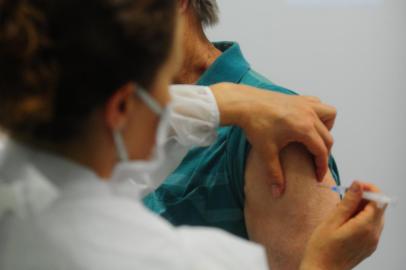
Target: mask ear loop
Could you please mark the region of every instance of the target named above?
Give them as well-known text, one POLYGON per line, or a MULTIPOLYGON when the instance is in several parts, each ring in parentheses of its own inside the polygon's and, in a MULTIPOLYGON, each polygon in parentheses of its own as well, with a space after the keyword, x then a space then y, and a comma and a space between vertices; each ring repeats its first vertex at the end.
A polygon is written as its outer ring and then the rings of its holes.
POLYGON ((126 150, 126 149, 123 138, 120 131, 118 130, 114 130, 113 133, 113 137, 115 144, 118 157, 120 161, 125 162, 129 160, 127 151, 126 150))
MULTIPOLYGON (((159 103, 149 95, 145 89, 135 84, 135 93, 151 110, 159 116, 163 115, 163 111, 164 111, 159 103)), ((114 130, 113 133, 113 137, 116 148, 117 153, 120 161, 125 161, 123 162, 129 161, 129 158, 121 132, 118 130, 114 130)))
POLYGON ((163 109, 161 105, 154 99, 149 95, 145 89, 135 84, 135 93, 151 110, 159 116, 161 116, 162 115, 164 110, 163 109))

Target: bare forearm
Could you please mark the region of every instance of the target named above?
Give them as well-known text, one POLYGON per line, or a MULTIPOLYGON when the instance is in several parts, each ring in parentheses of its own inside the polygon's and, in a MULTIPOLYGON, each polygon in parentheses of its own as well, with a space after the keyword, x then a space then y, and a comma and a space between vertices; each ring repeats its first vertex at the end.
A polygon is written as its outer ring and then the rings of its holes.
POLYGON ((249 99, 255 99, 254 93, 260 91, 250 87, 242 85, 237 85, 229 83, 221 83, 214 85, 210 86, 211 89, 217 101, 220 113, 220 122, 222 126, 231 125, 236 125, 242 127, 244 124, 244 120, 250 111, 249 106, 249 99))
MULTIPOLYGON (((247 163, 245 192, 246 196, 245 209, 245 216, 248 232, 251 239, 264 245, 267 250, 269 262, 272 269, 298 269, 308 240, 315 227, 334 209, 339 200, 335 194, 324 191, 317 187, 316 178, 312 157, 307 153, 306 149, 298 144, 288 146, 281 154, 281 157, 286 180, 286 192, 280 199, 273 199, 271 195, 264 162, 255 151, 251 152, 247 163)), ((330 174, 323 180, 327 183, 334 184, 330 174)))

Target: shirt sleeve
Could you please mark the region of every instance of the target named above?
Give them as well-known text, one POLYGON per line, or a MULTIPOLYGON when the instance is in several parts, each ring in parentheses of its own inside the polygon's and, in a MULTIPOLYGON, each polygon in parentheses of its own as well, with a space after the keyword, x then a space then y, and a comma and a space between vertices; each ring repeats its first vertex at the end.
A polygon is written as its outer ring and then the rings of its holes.
POLYGON ((216 100, 210 88, 205 86, 187 85, 173 85, 170 89, 170 93, 172 98, 171 107, 172 105, 171 112, 172 114, 170 118, 172 131, 176 139, 181 145, 188 146, 207 146, 213 143, 217 137, 217 133, 216 129, 219 125, 220 120, 219 111, 216 100))

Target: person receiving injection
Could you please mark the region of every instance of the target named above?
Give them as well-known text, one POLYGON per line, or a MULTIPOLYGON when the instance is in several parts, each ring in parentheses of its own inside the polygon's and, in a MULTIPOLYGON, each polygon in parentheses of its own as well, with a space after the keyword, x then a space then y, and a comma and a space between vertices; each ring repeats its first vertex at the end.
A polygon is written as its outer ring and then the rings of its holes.
MULTIPOLYGON (((175 227, 146 210, 140 201, 143 195, 157 187, 164 180, 156 173, 169 168, 177 153, 168 151, 173 141, 176 150, 186 145, 207 145, 214 139, 218 125, 228 116, 235 121, 235 102, 226 103, 232 96, 236 100, 247 100, 241 87, 227 84, 204 87, 188 86, 188 91, 176 86, 167 91, 179 64, 179 37, 177 30, 176 1, 146 0, 37 0, 2 0, 0 4, 0 70, 5 73, 0 78, 0 127, 8 132, 10 138, 0 156, 0 236, 1 240, 0 265, 1 270, 100 269, 181 269, 268 269, 265 252, 261 246, 232 236, 219 230, 206 228, 175 227), (224 92, 232 86, 236 91, 224 92)), ((352 268, 370 255, 376 249, 383 226, 385 208, 378 208, 374 202, 364 202, 361 191, 378 191, 376 187, 366 184, 354 183, 342 201, 327 219, 316 229, 309 242, 300 266, 302 270, 333 269, 347 270, 352 268)), ((283 99, 289 105, 300 99, 270 95, 283 99)), ((268 114, 254 116, 260 123, 264 123, 268 114)))

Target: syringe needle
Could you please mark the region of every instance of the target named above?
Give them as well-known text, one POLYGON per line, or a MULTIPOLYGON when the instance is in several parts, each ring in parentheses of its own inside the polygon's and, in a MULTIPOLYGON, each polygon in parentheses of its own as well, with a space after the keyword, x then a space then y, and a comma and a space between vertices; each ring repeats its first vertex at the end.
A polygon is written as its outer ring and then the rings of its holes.
MULTIPOLYGON (((378 207, 382 208, 386 205, 390 204, 394 204, 398 201, 397 200, 381 193, 372 192, 368 191, 363 191, 362 193, 362 197, 363 199, 376 202, 378 205, 378 207)), ((346 193, 350 187, 336 186, 332 186, 325 184, 321 183, 317 185, 319 186, 319 187, 328 189, 334 192, 336 192, 342 195, 345 195, 345 191, 346 193)))

